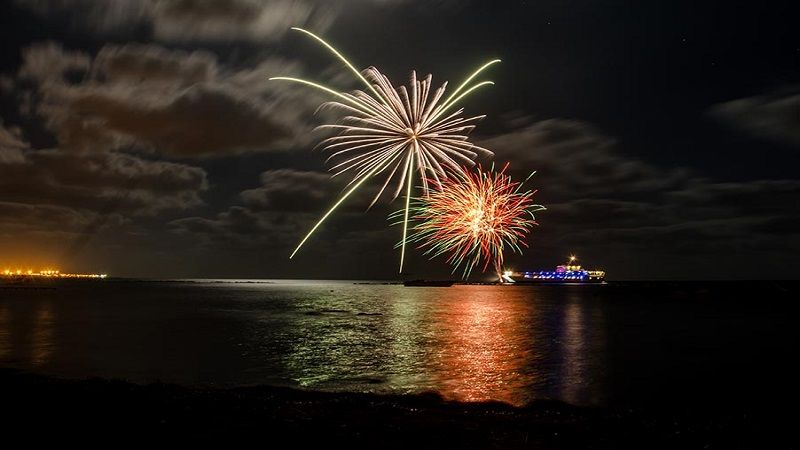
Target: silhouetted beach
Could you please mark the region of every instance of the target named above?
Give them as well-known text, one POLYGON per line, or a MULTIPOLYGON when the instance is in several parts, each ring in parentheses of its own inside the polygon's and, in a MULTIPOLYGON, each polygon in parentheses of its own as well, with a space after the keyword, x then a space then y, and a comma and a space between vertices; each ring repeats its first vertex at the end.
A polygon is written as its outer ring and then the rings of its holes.
POLYGON ((754 404, 731 409, 696 409, 690 403, 679 409, 658 409, 656 404, 647 410, 619 409, 607 407, 578 407, 555 401, 534 401, 521 408, 497 402, 465 403, 444 400, 436 394, 384 395, 350 393, 328 393, 262 386, 225 389, 191 388, 159 383, 143 385, 103 379, 65 380, 2 369, 0 373, 0 395, 7 415, 4 424, 6 438, 42 432, 53 433, 65 432, 63 442, 112 436, 135 440, 170 437, 185 439, 261 439, 266 448, 271 443, 290 443, 294 447, 308 446, 358 448, 524 448, 547 449, 587 448, 644 449, 678 448, 707 449, 755 448, 789 448, 790 417, 754 404))

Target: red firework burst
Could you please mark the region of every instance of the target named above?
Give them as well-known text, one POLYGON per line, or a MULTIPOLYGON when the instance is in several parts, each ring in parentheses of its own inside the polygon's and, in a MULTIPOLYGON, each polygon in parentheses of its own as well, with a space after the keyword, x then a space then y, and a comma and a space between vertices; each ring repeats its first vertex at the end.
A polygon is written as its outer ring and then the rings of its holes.
POLYGON ((444 181, 440 190, 431 191, 428 196, 416 199, 412 212, 414 227, 408 241, 414 242, 432 258, 447 254, 447 263, 454 265, 454 272, 463 266, 463 277, 467 278, 474 267, 482 264, 482 272, 492 263, 499 277, 503 271, 504 251, 507 247, 520 254, 523 247, 528 247, 524 239, 536 222, 533 213, 545 208, 532 202, 536 191, 523 190, 523 186, 533 173, 524 182, 514 182, 506 172, 508 164, 500 171, 485 171, 478 167, 477 171, 464 170, 463 174, 452 177, 444 181))

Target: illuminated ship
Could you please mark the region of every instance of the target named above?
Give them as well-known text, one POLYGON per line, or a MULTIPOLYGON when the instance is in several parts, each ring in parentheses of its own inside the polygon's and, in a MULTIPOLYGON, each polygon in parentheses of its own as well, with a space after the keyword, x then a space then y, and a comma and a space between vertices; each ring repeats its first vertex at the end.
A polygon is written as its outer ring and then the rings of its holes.
POLYGON ((507 284, 544 284, 551 283, 555 284, 580 283, 603 283, 605 279, 605 272, 601 270, 586 270, 576 263, 577 259, 573 254, 565 264, 557 266, 555 271, 537 271, 523 272, 507 271, 503 273, 501 282, 507 284))

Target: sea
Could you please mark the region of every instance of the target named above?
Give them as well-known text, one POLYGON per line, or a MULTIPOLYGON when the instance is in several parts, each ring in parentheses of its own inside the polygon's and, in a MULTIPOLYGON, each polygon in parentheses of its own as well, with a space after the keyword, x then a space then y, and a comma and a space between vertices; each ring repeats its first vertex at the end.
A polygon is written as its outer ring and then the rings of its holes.
POLYGON ((408 394, 433 392, 447 399, 466 401, 498 401, 518 405, 545 398, 580 405, 645 405, 653 402, 730 404, 761 399, 783 403, 797 398, 797 282, 613 282, 603 285, 516 286, 490 285, 455 285, 451 287, 410 287, 372 282, 285 280, 138 280, 108 279, 51 281, 33 285, 0 285, 0 367, 67 378, 110 378, 142 383, 160 382, 207 387, 269 385, 321 391, 408 394))

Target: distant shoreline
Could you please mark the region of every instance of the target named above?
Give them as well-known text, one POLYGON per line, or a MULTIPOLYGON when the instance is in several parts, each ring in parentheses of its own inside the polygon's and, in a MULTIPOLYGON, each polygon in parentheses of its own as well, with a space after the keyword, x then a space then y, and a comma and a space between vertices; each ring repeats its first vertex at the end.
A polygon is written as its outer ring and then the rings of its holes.
MULTIPOLYGON (((363 285, 402 285, 405 280, 371 280, 349 279, 317 279, 265 278, 261 279, 233 278, 151 278, 129 277, 114 277, 110 276, 104 279, 48 279, 36 280, 41 283, 51 282, 56 283, 100 283, 123 282, 153 282, 176 283, 265 284, 320 283, 352 284, 363 285)), ((684 285, 689 284, 753 284, 800 283, 800 279, 750 279, 734 280, 713 279, 707 280, 655 279, 653 280, 609 280, 604 284, 613 285, 633 285, 666 284, 684 285)), ((458 279, 432 278, 431 280, 451 281, 456 285, 490 285, 501 284, 496 281, 466 281, 458 279)), ((551 283, 531 284, 521 283, 518 285, 529 285, 536 286, 557 285, 560 283, 551 283)), ((560 284, 573 285, 600 285, 600 283, 567 283, 560 284)), ((0 278, 0 286, 5 285, 21 284, 7 281, 0 278)), ((506 285, 514 285, 510 283, 506 285)))

